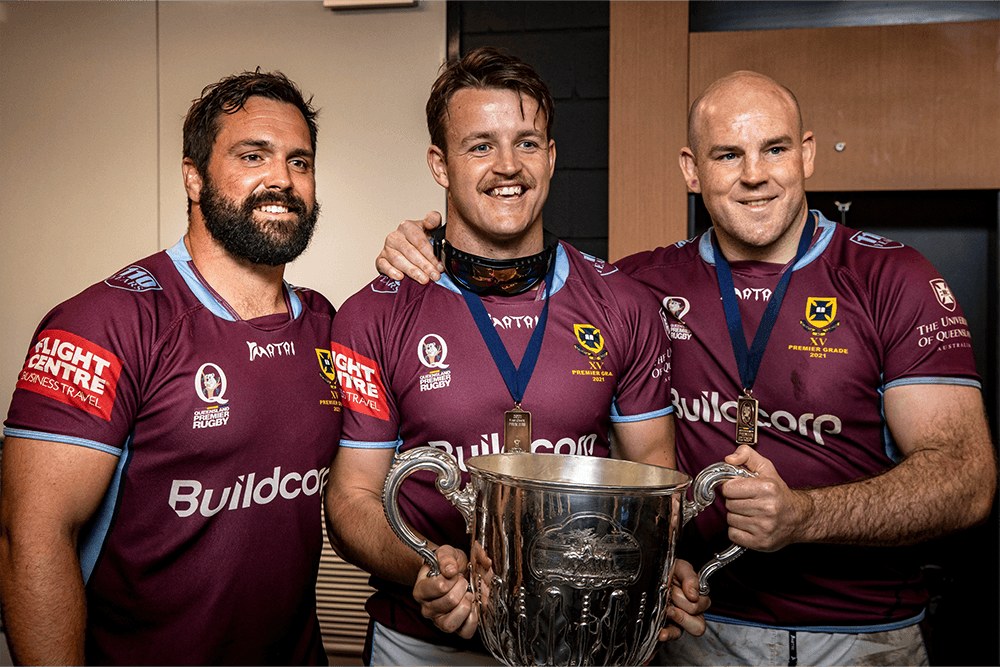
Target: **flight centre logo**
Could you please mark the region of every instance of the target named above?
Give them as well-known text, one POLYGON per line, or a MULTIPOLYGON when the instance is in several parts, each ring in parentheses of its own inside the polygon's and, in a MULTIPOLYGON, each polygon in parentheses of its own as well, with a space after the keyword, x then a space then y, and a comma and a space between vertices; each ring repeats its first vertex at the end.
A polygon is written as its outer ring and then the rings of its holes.
POLYGON ((342 408, 342 403, 339 395, 336 374, 332 352, 329 350, 315 348, 321 377, 324 382, 328 385, 332 395, 331 399, 320 400, 320 405, 330 405, 334 407, 336 412, 340 412, 342 408))
POLYGON ((585 370, 573 370, 571 375, 590 376, 594 382, 603 382, 606 377, 613 375, 611 372, 603 369, 603 362, 609 353, 605 348, 605 341, 599 329, 591 324, 574 324, 573 328, 576 342, 573 347, 588 360, 589 368, 585 370))
POLYGON ((787 349, 807 353, 810 358, 826 358, 831 355, 842 354, 848 354, 847 348, 835 347, 830 344, 829 340, 830 334, 838 328, 841 323, 837 318, 837 297, 807 297, 805 318, 799 322, 809 336, 809 345, 803 345, 789 344, 787 349))
POLYGON ((220 427, 226 425, 230 416, 229 400, 224 397, 227 390, 227 376, 221 367, 213 363, 204 363, 199 367, 194 379, 195 391, 197 395, 203 402, 211 404, 208 408, 194 411, 192 429, 199 429, 220 427))
POLYGON ((419 378, 420 392, 446 388, 450 386, 451 374, 449 367, 445 362, 448 354, 448 346, 444 338, 438 334, 430 333, 421 338, 417 346, 417 357, 421 364, 430 370, 419 378))
POLYGON ((18 378, 16 387, 39 394, 77 408, 106 421, 110 421, 117 385, 122 369, 122 363, 115 354, 84 338, 63 330, 46 329, 39 334, 36 343, 30 350, 18 378))
POLYGON ((385 390, 377 363, 373 360, 366 357, 343 345, 332 341, 331 346, 334 368, 343 401, 352 412, 368 415, 385 421, 389 421, 389 413, 385 390))

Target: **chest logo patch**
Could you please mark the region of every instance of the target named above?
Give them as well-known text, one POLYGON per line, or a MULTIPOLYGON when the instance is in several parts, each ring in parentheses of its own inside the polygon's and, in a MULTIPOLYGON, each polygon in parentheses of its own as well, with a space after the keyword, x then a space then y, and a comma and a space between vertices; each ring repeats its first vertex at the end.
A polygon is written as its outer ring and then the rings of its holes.
POLYGON ((591 376, 592 380, 596 382, 603 382, 607 376, 613 376, 612 372, 603 369, 603 362, 609 353, 605 348, 605 341, 599 329, 591 324, 573 324, 574 332, 576 342, 573 347, 589 361, 589 370, 573 370, 571 374, 591 376))
POLYGON ((662 301, 662 305, 661 316, 667 329, 668 334, 672 340, 689 340, 692 336, 692 332, 684 320, 690 310, 690 303, 685 297, 671 296, 665 296, 662 301), (668 322, 665 317, 663 310, 670 314, 674 321, 668 322))
POLYGON ((789 344, 787 349, 808 353, 809 358, 826 358, 831 355, 848 355, 848 348, 834 347, 829 344, 829 335, 840 326, 841 322, 837 318, 838 310, 836 297, 808 297, 806 303, 806 311, 805 318, 800 321, 801 326, 809 335, 809 345, 801 345, 789 344))
POLYGON ((389 412, 385 389, 378 364, 373 360, 366 357, 343 345, 333 342, 331 348, 338 383, 342 392, 343 400, 351 411, 371 416, 385 421, 389 421, 389 412))
POLYGON ((417 356, 422 365, 431 371, 419 377, 420 392, 446 388, 450 386, 451 372, 448 365, 444 363, 448 353, 447 343, 443 337, 437 334, 431 333, 423 336, 417 346, 417 356))
POLYGON ((205 409, 194 411, 192 428, 197 429, 225 426, 228 422, 230 409, 228 401, 224 396, 227 389, 227 378, 222 368, 213 363, 203 363, 195 375, 195 392, 202 401, 215 404, 205 409))

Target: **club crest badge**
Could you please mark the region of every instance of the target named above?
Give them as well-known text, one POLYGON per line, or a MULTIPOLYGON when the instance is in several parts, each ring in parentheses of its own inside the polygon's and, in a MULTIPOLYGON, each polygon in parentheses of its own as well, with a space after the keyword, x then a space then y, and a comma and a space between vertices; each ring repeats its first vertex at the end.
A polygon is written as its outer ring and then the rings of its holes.
POLYGON ((812 334, 819 335, 824 335, 831 332, 839 326, 840 322, 836 320, 837 310, 837 297, 808 297, 806 305, 806 317, 800 322, 804 329, 812 334))
POLYGON ((957 301, 954 296, 949 287, 944 279, 939 278, 929 281, 938 302, 941 306, 950 312, 954 312, 957 306, 957 301))
POLYGON ((589 324, 574 324, 574 331, 577 342, 574 347, 579 352, 585 356, 594 360, 602 360, 607 356, 608 352, 604 348, 604 340, 599 329, 589 324))

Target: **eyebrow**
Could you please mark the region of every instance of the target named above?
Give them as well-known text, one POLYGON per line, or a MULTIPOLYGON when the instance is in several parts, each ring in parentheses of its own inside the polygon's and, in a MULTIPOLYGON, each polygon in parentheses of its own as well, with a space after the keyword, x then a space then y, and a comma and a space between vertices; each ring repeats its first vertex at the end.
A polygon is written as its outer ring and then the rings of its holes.
MULTIPOLYGON (((732 145, 716 145, 709 148, 709 154, 717 154, 740 153, 744 149, 740 146, 732 145)), ((782 135, 777 137, 771 138, 763 142, 762 148, 765 149, 779 145, 791 144, 793 141, 789 135, 782 135)))
MULTIPOLYGON (((236 152, 246 148, 252 148, 266 150, 273 152, 275 148, 273 142, 263 139, 245 139, 234 144, 229 151, 236 152)), ((310 159, 314 159, 314 152, 310 149, 300 148, 289 151, 289 155, 299 157, 304 157, 310 159)))

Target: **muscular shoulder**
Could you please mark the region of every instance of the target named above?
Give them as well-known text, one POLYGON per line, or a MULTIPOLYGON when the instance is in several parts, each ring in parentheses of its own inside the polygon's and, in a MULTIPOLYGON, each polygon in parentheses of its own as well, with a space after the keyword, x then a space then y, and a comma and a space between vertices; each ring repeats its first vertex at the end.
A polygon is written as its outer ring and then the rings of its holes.
POLYGON ((564 244, 569 265, 569 274, 566 280, 568 284, 585 291, 594 299, 604 304, 607 310, 616 313, 624 320, 649 317, 656 318, 659 308, 656 299, 647 287, 631 277, 615 265, 578 251, 568 244, 564 244))

